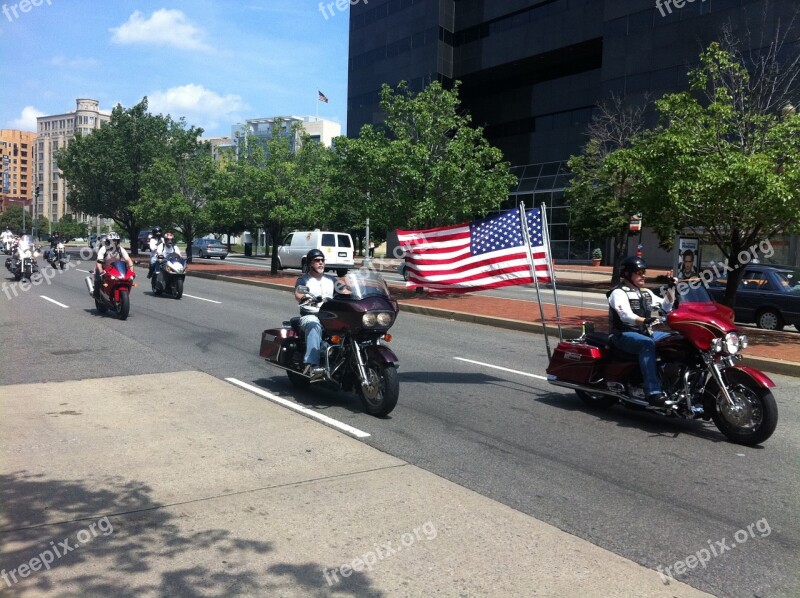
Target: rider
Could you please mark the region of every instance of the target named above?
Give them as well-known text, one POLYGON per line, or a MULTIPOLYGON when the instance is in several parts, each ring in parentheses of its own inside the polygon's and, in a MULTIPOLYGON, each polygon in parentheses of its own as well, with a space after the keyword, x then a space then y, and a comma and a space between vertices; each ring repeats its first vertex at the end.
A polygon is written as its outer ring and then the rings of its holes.
POLYGON ((103 245, 100 249, 97 254, 94 286, 94 290, 98 289, 100 284, 102 284, 102 276, 107 265, 120 260, 124 261, 135 278, 135 273, 133 270, 134 265, 126 250, 120 246, 120 237, 118 233, 111 231, 106 237, 103 245))
POLYGON ((336 283, 336 279, 332 276, 325 274, 325 258, 323 252, 318 249, 312 249, 307 253, 306 260, 308 267, 308 273, 298 278, 295 285, 295 296, 300 305, 301 320, 300 326, 304 333, 306 340, 306 350, 304 358, 304 374, 314 379, 321 378, 325 370, 320 365, 320 346, 322 337, 323 327, 317 316, 321 304, 313 300, 318 297, 328 299, 333 297, 336 283))
POLYGON ((664 407, 672 404, 661 388, 656 365, 656 341, 669 333, 654 331, 649 336, 647 328, 659 319, 650 315, 652 306, 658 307, 667 312, 671 311, 675 297, 673 288, 666 290, 664 298, 660 298, 648 289, 643 288, 646 271, 646 262, 640 257, 629 256, 621 262, 621 282, 608 292, 610 326, 612 334, 612 343, 624 351, 638 355, 640 368, 644 377, 645 394, 651 406, 664 407))
POLYGON ((182 257, 180 250, 175 243, 174 233, 168 232, 164 234, 163 239, 156 250, 157 255, 162 255, 166 257, 174 253, 181 257, 182 257))
POLYGON ((46 254, 44 259, 50 259, 54 255, 54 251, 59 243, 63 242, 62 238, 58 232, 54 232, 49 238, 50 248, 46 254))
POLYGON ((162 241, 162 226, 155 226, 151 232, 151 237, 149 242, 150 256, 150 261, 147 279, 151 278, 153 275, 153 271, 157 260, 158 252, 158 248, 162 241))
POLYGON ((5 230, 1 233, 0 234, 0 243, 5 244, 6 241, 10 242, 13 241, 14 236, 12 232, 8 226, 6 226, 5 230))

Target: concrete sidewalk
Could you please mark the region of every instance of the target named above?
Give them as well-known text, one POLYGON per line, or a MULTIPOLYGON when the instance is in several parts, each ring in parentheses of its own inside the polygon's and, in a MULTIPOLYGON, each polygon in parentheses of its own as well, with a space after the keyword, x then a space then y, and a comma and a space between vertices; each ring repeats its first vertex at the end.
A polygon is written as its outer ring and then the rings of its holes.
MULTIPOLYGON (((544 327, 536 303, 476 294, 446 295, 429 296, 423 293, 415 293, 394 285, 392 290, 403 311, 541 334, 544 327)), ((748 336, 751 345, 744 351, 744 363, 766 372, 800 377, 800 333, 790 330, 778 332, 744 327, 740 330, 748 336)), ((274 277, 265 269, 221 261, 199 260, 195 259, 188 269, 190 275, 286 290, 292 288, 297 274, 280 273, 274 277)), ((607 310, 589 306, 581 307, 560 306, 560 320, 553 305, 544 305, 545 322, 551 346, 557 343, 559 322, 566 339, 577 336, 582 321, 594 322, 597 330, 608 330, 607 310)), ((607 288, 611 272, 610 267, 570 266, 556 266, 557 288, 597 292, 607 288)), ((386 260, 374 259, 373 266, 379 270, 395 271, 400 260, 386 260)), ((652 270, 654 277, 669 272, 652 270)), ((545 289, 545 298, 552 298, 552 291, 545 289)), ((531 287, 531 297, 536 295, 531 287)), ((258 261, 265 258, 251 258, 258 261)))
POLYGON ((199 372, 117 377, 109 394, 109 379, 0 387, 0 443, 3 508, 0 512, 0 587, 4 596, 338 596, 595 596, 684 597, 709 596, 674 580, 665 585, 658 573, 414 466, 233 385, 199 372))

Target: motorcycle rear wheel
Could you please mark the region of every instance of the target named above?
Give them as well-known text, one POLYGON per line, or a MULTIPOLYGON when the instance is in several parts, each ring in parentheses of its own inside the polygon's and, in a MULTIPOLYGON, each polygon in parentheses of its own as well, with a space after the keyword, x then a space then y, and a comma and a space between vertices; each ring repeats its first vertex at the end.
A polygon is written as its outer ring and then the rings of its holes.
POLYGON ((713 413, 712 418, 718 429, 731 441, 735 443, 750 446, 757 445, 768 439, 773 433, 776 428, 778 418, 777 405, 773 395, 769 390, 753 383, 752 385, 739 384, 729 387, 729 392, 736 403, 735 407, 730 407, 720 391, 716 398, 716 408, 713 413))
POLYGON ((582 390, 575 390, 577 395, 588 407, 595 409, 604 409, 612 406, 618 401, 615 397, 607 395, 590 393, 582 390))
POLYGON ((292 385, 298 388, 307 388, 310 384, 310 380, 309 378, 291 370, 287 370, 287 374, 292 385))
POLYGON ((394 365, 369 361, 365 367, 369 383, 366 389, 358 382, 358 392, 367 413, 377 417, 387 416, 395 407, 399 398, 399 379, 397 371, 394 365))
POLYGON ((128 291, 121 290, 119 293, 119 300, 117 304, 117 315, 120 320, 126 320, 129 314, 129 310, 130 308, 128 291))

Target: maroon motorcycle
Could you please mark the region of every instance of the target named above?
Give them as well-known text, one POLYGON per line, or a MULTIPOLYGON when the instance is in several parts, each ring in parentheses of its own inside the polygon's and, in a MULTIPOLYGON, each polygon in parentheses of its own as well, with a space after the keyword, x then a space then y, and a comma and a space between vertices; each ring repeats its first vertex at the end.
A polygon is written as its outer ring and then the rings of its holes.
POLYGON ((367 412, 375 416, 385 416, 395 408, 399 395, 399 381, 397 371, 398 357, 384 344, 392 339, 389 330, 396 320, 399 305, 392 297, 384 280, 375 272, 367 270, 350 271, 337 285, 337 290, 344 291, 323 302, 318 315, 324 329, 320 364, 325 370, 322 378, 314 379, 304 374, 305 337, 300 327, 300 316, 283 323, 283 327, 265 330, 262 334, 260 354, 269 363, 285 370, 294 386, 305 387, 314 382, 320 382, 335 389, 354 391, 360 396, 367 412))
POLYGON ((628 407, 646 409, 668 416, 695 419, 713 420, 718 429, 732 442, 747 445, 756 445, 768 439, 774 432, 778 419, 777 405, 771 390, 775 385, 765 374, 753 368, 737 363, 741 358, 741 351, 747 347, 747 336, 738 334, 733 323, 733 310, 712 301, 707 291, 697 280, 697 284, 680 284, 679 290, 685 291, 680 298, 678 307, 660 320, 671 329, 671 333, 656 342, 658 370, 662 388, 672 403, 665 407, 651 406, 645 398, 642 375, 637 355, 624 352, 611 344, 609 335, 595 332, 586 324, 580 338, 559 342, 547 368, 548 382, 554 385, 574 389, 580 399, 591 407, 606 408, 619 402, 628 407))

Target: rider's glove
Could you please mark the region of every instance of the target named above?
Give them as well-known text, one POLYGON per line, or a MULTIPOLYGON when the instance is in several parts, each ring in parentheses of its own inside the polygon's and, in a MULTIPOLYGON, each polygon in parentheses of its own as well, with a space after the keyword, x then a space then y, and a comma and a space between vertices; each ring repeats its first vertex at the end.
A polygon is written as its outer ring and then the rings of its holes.
POLYGON ((653 316, 652 316, 645 318, 643 325, 645 326, 650 326, 660 321, 660 318, 653 316))

